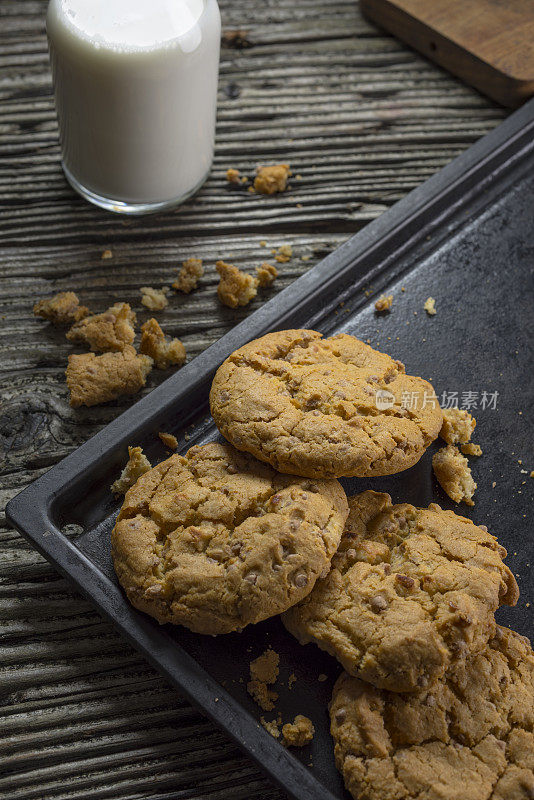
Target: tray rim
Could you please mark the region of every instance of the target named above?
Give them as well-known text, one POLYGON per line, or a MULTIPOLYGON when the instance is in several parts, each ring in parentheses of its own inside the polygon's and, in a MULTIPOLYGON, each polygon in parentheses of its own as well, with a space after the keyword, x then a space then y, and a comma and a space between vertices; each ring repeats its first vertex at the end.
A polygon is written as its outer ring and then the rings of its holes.
POLYGON ((385 270, 388 265, 377 258, 379 251, 388 248, 395 236, 400 236, 406 249, 420 239, 424 221, 436 226, 454 211, 454 202, 440 213, 440 207, 460 191, 456 206, 463 206, 470 193, 480 195, 486 183, 501 179, 502 165, 519 160, 534 148, 534 98, 420 186, 362 229, 297 280, 236 326, 192 361, 145 396, 12 499, 6 506, 7 521, 15 528, 97 608, 155 668, 193 704, 209 717, 294 800, 338 800, 308 768, 270 736, 249 712, 222 687, 162 629, 156 629, 151 621, 125 602, 119 589, 56 525, 53 518, 53 506, 75 479, 87 474, 112 452, 158 417, 192 393, 201 391, 222 361, 239 346, 269 331, 287 327, 286 320, 304 316, 318 288, 326 297, 329 291, 339 297, 334 285, 358 267, 372 266, 361 271, 360 280, 364 284, 385 270), (378 266, 372 267, 373 259, 380 261, 378 266))

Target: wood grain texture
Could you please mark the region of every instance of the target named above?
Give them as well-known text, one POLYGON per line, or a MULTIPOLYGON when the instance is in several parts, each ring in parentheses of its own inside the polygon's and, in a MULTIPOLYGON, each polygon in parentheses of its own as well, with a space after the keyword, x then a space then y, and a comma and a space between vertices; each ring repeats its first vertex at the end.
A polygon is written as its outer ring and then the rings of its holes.
POLYGON ((509 107, 517 107, 534 94, 534 6, 531 0, 510 0, 504 3, 499 0, 466 0, 460 4, 455 0, 435 0, 431 3, 426 0, 361 0, 362 9, 367 16, 404 41, 497 101, 509 107))
MULTIPOLYGON (((130 301, 143 320, 139 286, 170 284, 180 260, 192 255, 205 259, 207 272, 200 289, 188 297, 175 296, 160 320, 167 331, 183 339, 191 359, 240 319, 499 123, 505 112, 366 22, 352 0, 222 0, 223 28, 248 30, 248 48, 222 50, 216 159, 211 177, 196 197, 175 213, 127 221, 90 207, 71 193, 61 174, 44 32, 45 0, 4 0, 0 5, 0 354, 0 446, 2 462, 0 505, 121 412, 127 403, 74 411, 69 408, 63 373, 70 348, 63 333, 32 317, 32 302, 59 290, 75 289, 84 303, 99 311, 118 299, 130 301), (281 268, 281 279, 250 308, 235 312, 217 304, 214 262, 218 257, 252 268, 285 241, 293 244, 295 257, 281 268), (223 175, 229 165, 251 174, 257 162, 290 160, 295 174, 291 190, 281 197, 266 198, 230 190, 223 175), (113 250, 113 260, 101 261, 105 247, 113 250)), ((116 800, 224 800, 279 800, 282 796, 228 740, 177 695, 14 531, 0 528, 0 752, 0 796, 15 800, 84 800, 89 797, 116 800)), ((153 374, 147 391, 166 375, 153 374)))

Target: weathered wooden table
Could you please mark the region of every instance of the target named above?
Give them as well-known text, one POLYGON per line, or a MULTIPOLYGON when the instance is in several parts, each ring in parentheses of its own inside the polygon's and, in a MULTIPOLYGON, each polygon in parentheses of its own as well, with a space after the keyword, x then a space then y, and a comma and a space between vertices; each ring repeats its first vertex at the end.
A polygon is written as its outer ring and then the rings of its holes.
MULTIPOLYGON (((70 349, 63 334, 31 316, 34 300, 60 290, 74 289, 88 306, 101 311, 117 299, 129 301, 140 312, 139 286, 170 284, 180 261, 193 254, 206 260, 207 274, 200 289, 189 297, 175 296, 161 320, 167 330, 183 340, 192 359, 262 301, 240 312, 225 309, 216 302, 214 261, 221 257, 243 266, 256 265, 271 247, 292 243, 295 257, 283 266, 274 292, 288 283, 500 122, 506 112, 364 21, 354 0, 221 0, 224 30, 242 28, 248 31, 248 47, 222 47, 216 158, 211 178, 196 197, 175 213, 135 220, 111 216, 84 203, 67 186, 61 172, 44 29, 45 0, 2 0, 0 7, 1 78, 0 161, 0 337, 1 355, 0 450, 2 461, 1 505, 122 411, 124 404, 75 411, 69 408, 63 372, 70 349), (251 175, 257 162, 288 161, 301 177, 284 196, 268 198, 230 191, 223 176, 230 165, 251 175), (111 261, 100 258, 107 247, 114 252, 111 261)), ((1 529, 0 625, 3 641, 0 659, 0 795, 10 800, 169 799, 278 798, 282 796, 231 743, 163 681, 13 530, 1 529)))

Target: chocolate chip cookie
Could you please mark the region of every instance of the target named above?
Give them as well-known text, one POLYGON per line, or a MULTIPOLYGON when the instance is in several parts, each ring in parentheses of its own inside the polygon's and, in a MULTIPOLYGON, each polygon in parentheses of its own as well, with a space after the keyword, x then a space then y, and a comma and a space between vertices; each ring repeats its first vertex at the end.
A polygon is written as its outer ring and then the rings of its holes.
POLYGON ((420 378, 406 375, 404 365, 349 335, 341 334, 323 340, 321 333, 308 330, 291 330, 270 334, 251 342, 233 353, 217 371, 210 394, 211 411, 219 430, 236 448, 252 454, 281 472, 313 477, 374 476, 397 473, 414 465, 439 433, 442 422, 442 413, 430 384, 420 378))
POLYGON ((450 664, 464 659, 469 653, 482 650, 495 630, 494 612, 502 604, 516 605, 519 590, 512 573, 503 562, 506 552, 485 529, 434 504, 422 510, 408 504, 393 505, 389 495, 368 491, 349 499, 349 515, 338 553, 334 556, 330 573, 317 583, 312 593, 283 616, 284 625, 303 644, 313 642, 336 657, 348 672, 379 687, 399 692, 416 691, 431 685, 442 676, 450 664))
POLYGON ((377 689, 345 673, 336 682, 330 707, 332 735, 334 739, 336 764, 343 775, 347 789, 359 800, 529 800, 534 797, 534 656, 529 641, 507 629, 499 627, 485 650, 450 668, 432 689, 415 694, 396 694, 377 689))
POLYGON ((214 634, 234 631, 284 611, 310 593, 318 577, 328 572, 331 557, 338 547, 348 511, 346 495, 336 480, 310 482, 302 478, 278 474, 270 467, 227 445, 211 443, 204 446, 191 448, 185 456, 175 454, 143 475, 127 493, 112 535, 112 557, 118 578, 132 604, 162 622, 181 624, 196 632, 214 634))

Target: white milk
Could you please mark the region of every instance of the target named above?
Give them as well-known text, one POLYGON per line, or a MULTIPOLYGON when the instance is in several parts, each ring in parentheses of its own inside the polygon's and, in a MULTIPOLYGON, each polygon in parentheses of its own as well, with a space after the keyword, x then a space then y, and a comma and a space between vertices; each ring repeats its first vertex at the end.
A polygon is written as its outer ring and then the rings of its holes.
POLYGON ((89 200, 112 210, 133 213, 141 213, 181 202, 198 188, 207 177, 213 156, 221 24, 217 0, 49 0, 47 23, 61 141, 64 170, 71 184, 89 200))

